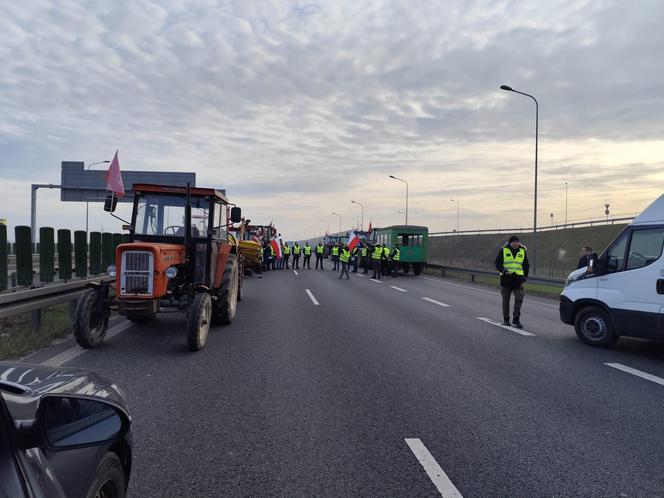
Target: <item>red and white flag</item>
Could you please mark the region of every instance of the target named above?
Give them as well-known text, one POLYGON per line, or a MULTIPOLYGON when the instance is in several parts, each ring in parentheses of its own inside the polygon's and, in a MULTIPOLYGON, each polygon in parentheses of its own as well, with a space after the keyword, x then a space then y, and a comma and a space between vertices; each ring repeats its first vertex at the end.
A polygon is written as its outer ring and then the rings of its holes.
POLYGON ((107 172, 105 176, 106 185, 108 190, 115 193, 119 197, 124 196, 125 192, 121 173, 119 164, 118 155, 117 149, 115 155, 107 172))
POLYGON ((368 233, 370 234, 372 230, 372 224, 371 219, 369 225, 368 229, 368 233))
POLYGON ((360 243, 360 239, 356 232, 352 230, 349 236, 348 246, 351 251, 360 243))
POLYGON ((274 251, 275 255, 275 257, 282 257, 282 246, 281 237, 275 237, 275 238, 271 240, 270 244, 274 251))

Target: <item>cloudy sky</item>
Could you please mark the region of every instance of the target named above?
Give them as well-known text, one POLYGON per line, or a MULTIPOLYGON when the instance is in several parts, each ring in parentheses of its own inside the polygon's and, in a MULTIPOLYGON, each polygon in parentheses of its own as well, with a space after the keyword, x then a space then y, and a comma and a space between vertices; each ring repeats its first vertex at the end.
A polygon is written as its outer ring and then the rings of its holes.
MULTIPOLYGON (((534 171, 534 103, 530 98, 498 90, 503 83, 536 96, 540 103, 539 224, 565 221, 565 181, 569 187, 568 220, 602 218, 605 201, 615 215, 637 213, 664 190, 664 28, 664 1, 520 1, 308 0, 53 1, 6 2, 0 22, 0 215, 12 225, 29 223, 30 183, 59 183, 61 160, 102 161, 119 149, 122 170, 196 171, 198 185, 224 188, 252 221, 274 222, 288 238, 301 238, 305 231, 338 230, 340 212, 344 230, 359 222, 360 210, 351 200, 365 203, 365 226, 403 223, 405 184, 387 178, 391 174, 408 180, 410 189, 409 222, 444 231, 457 227, 456 199, 460 201, 461 229, 531 225, 534 171)), ((39 225, 84 229, 84 203, 61 203, 57 191, 39 191, 39 225)), ((91 229, 116 229, 116 224, 95 205, 91 207, 91 229)))

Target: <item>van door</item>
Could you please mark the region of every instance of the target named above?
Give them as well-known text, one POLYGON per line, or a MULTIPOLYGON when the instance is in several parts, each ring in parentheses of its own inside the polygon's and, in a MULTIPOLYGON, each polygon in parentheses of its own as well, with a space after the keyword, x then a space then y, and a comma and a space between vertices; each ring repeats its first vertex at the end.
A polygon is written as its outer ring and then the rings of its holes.
POLYGON ((661 256, 664 243, 664 227, 636 227, 627 230, 620 235, 608 249, 605 257, 606 273, 599 276, 597 298, 610 308, 611 317, 616 333, 621 334, 654 339, 664 337, 660 331, 659 316, 661 308, 664 307, 664 294, 658 294, 658 282, 664 269, 664 261, 661 256))

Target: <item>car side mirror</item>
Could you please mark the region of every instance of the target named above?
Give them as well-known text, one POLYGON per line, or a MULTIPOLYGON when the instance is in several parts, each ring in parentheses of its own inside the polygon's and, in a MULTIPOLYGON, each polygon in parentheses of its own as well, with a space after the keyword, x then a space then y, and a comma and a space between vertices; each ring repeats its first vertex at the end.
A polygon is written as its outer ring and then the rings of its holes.
POLYGON ((233 223, 238 223, 242 221, 241 211, 241 207, 232 207, 230 216, 233 223))
POLYGON ((118 199, 116 196, 112 195, 108 195, 105 200, 104 209, 104 211, 112 213, 116 210, 118 199))
POLYGON ((118 406, 103 400, 80 396, 48 395, 40 400, 35 421, 30 428, 33 443, 38 442, 38 446, 42 446, 52 451, 61 451, 87 447, 98 446, 111 443, 125 436, 128 431, 131 423, 128 414, 118 406))

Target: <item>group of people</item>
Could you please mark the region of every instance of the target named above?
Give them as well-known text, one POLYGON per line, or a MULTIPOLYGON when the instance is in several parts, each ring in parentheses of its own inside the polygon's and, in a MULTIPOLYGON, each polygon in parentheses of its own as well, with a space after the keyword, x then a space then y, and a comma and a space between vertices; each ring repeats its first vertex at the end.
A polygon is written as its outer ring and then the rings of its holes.
MULTIPOLYGON (((332 265, 331 271, 340 271, 340 280, 344 277, 350 278, 349 272, 357 273, 359 267, 363 267, 365 275, 370 268, 374 270, 372 278, 379 279, 390 274, 394 277, 397 276, 401 253, 398 243, 391 248, 377 244, 373 245, 366 242, 361 242, 352 248, 345 244, 336 243, 328 246, 328 252, 332 265)), ((264 270, 300 269, 300 258, 303 258, 302 269, 311 269, 311 256, 315 254, 315 270, 325 270, 323 262, 326 253, 325 246, 321 241, 314 248, 307 241, 301 246, 297 241, 291 245, 286 242, 281 244, 281 255, 276 251, 272 244, 266 242, 261 249, 261 256, 264 270)))

